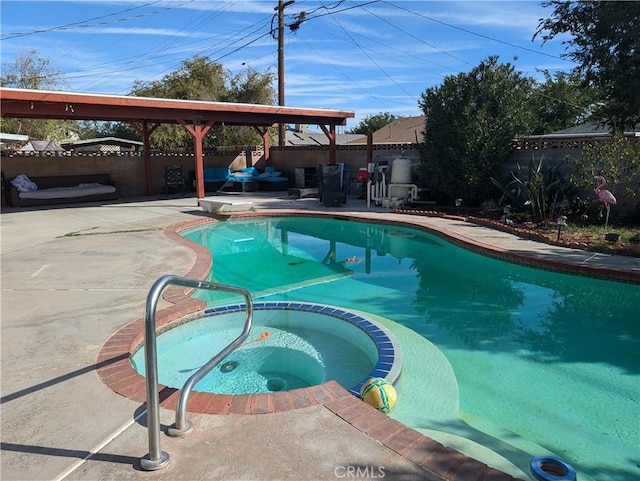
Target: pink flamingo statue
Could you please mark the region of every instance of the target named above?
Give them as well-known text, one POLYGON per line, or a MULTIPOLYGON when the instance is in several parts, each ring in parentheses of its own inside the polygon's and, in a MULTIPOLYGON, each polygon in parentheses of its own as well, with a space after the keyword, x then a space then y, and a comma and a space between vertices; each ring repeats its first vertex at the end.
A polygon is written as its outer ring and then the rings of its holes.
POLYGON ((605 224, 605 228, 607 229, 610 210, 610 205, 616 205, 617 201, 615 197, 609 190, 605 189, 606 185, 606 181, 602 175, 593 177, 599 181, 599 185, 595 188, 595 192, 600 201, 605 205, 607 212, 605 224))

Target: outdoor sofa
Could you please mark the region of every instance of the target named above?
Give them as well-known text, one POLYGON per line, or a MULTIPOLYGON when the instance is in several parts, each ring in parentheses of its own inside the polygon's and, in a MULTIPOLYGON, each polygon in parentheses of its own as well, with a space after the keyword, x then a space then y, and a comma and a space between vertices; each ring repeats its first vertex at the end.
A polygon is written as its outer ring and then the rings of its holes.
POLYGON ((274 191, 287 190, 289 186, 289 181, 288 177, 281 175, 281 172, 275 171, 275 168, 271 166, 267 166, 264 173, 259 174, 259 190, 274 191))
POLYGON ((262 174, 256 167, 250 167, 244 168, 236 172, 232 172, 228 167, 208 167, 203 169, 203 178, 206 191, 235 191, 250 192, 258 189, 271 191, 278 190, 287 190, 288 186, 288 177, 283 176, 272 167, 268 166, 262 174))
POLYGON ((8 183, 9 195, 8 202, 10 206, 18 207, 100 201, 115 200, 121 196, 115 181, 108 174, 65 175, 40 177, 29 177, 25 174, 20 174, 8 183))

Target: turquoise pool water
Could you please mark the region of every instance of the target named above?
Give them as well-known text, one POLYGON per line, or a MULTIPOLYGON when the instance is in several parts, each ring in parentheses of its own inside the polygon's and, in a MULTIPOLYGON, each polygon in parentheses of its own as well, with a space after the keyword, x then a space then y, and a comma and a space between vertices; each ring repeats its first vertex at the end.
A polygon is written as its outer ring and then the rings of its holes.
MULTIPOLYGON (((640 324, 637 320, 640 297, 640 286, 549 272, 506 263, 472 253, 422 231, 407 228, 321 218, 262 218, 221 222, 185 232, 184 236, 209 247, 214 256, 212 280, 242 286, 263 300, 290 300, 327 303, 381 315, 413 330, 435 344, 450 361, 459 384, 461 410, 464 415, 506 429, 560 456, 594 479, 624 480, 638 477, 640 434, 639 412, 640 388, 640 324)), ((415 428, 440 429, 421 416, 420 399, 406 399, 403 393, 411 391, 401 378, 397 386, 400 402, 416 404, 400 421, 415 428)), ((211 304, 224 303, 229 299, 214 293, 197 293, 211 304)))
MULTIPOLYGON (((195 391, 223 394, 246 394, 274 392, 314 386, 333 379, 356 395, 364 381, 370 377, 383 377, 392 382, 396 381, 400 372, 401 356, 397 340, 383 327, 372 320, 337 307, 323 304, 278 302, 254 302, 253 307, 253 323, 250 337, 195 385, 195 391)), ((190 320, 167 330, 157 337, 158 380, 161 384, 180 389, 193 374, 239 335, 245 322, 246 309, 243 302, 205 310, 200 318, 190 320)), ((145 352, 141 347, 133 355, 131 361, 135 370, 145 376, 145 352)))

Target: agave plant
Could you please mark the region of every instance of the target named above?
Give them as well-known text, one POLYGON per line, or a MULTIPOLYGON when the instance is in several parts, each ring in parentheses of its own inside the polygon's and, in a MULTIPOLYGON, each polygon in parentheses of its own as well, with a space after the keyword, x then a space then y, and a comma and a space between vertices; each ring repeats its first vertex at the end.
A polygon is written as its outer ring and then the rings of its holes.
POLYGON ((504 184, 491 177, 492 182, 500 189, 514 211, 529 212, 533 220, 539 223, 555 219, 558 214, 565 209, 571 199, 578 194, 578 188, 569 182, 560 171, 564 161, 559 162, 549 166, 545 164, 544 156, 537 160, 533 157, 525 169, 518 162, 516 170, 510 172, 511 180, 504 184))

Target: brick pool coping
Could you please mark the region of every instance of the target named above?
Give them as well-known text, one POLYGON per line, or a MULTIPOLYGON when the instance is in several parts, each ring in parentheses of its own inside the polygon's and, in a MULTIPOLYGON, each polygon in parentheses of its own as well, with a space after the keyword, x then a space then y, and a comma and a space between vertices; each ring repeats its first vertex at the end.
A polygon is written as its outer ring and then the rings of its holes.
MULTIPOLYGON (((448 479, 503 481, 516 479, 509 475, 442 445, 365 404, 336 382, 330 381, 320 385, 288 391, 245 395, 230 395, 193 392, 187 406, 188 412, 219 415, 240 414, 249 415, 274 413, 320 405, 328 409, 354 427, 400 455, 438 476, 448 479)), ((347 217, 367 222, 373 222, 417 228, 431 232, 477 253, 528 266, 625 282, 640 283, 640 276, 615 270, 573 265, 534 256, 527 256, 485 244, 453 232, 404 219, 390 221, 357 214, 342 215, 317 213, 306 211, 282 211, 236 214, 228 217, 278 216, 289 215, 347 217)), ((144 339, 144 320, 139 318, 130 322, 111 336, 103 345, 96 363, 98 376, 111 390, 135 402, 146 403, 146 380, 130 365, 130 354, 144 339)), ((165 290, 162 297, 171 305, 156 312, 156 326, 160 330, 179 320, 206 310, 206 303, 188 296, 191 289, 171 286, 165 290)), ((179 234, 184 230, 219 220, 212 217, 205 217, 166 228, 164 234, 179 244, 189 247, 196 255, 196 259, 186 276, 204 280, 210 271, 212 260, 211 252, 203 246, 190 241, 179 234)), ((160 385, 160 407, 175 410, 180 390, 160 385)), ((449 216, 454 219, 465 221, 462 217, 449 216)))

